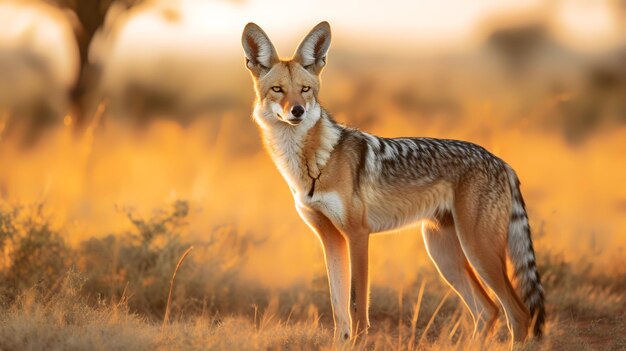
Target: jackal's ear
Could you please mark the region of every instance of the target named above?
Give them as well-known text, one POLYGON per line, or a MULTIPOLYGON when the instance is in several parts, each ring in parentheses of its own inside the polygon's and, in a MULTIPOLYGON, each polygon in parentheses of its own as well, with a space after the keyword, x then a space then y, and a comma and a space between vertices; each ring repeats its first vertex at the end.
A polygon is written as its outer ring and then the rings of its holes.
POLYGON ((328 50, 330 46, 331 36, 330 26, 328 22, 324 21, 315 26, 303 40, 297 49, 294 57, 303 67, 315 74, 319 74, 325 65, 328 50))
POLYGON ((247 68, 257 77, 268 71, 279 59, 275 49, 269 38, 263 30, 259 26, 254 23, 248 23, 245 27, 242 36, 242 43, 245 53, 247 68))

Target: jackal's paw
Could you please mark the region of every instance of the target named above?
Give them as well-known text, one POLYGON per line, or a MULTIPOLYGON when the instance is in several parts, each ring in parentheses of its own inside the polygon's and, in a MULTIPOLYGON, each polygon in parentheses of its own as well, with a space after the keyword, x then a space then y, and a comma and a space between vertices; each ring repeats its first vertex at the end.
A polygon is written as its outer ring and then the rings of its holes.
POLYGON ((334 338, 335 344, 340 345, 350 342, 351 338, 351 331, 347 329, 339 330, 341 329, 336 329, 335 331, 334 338))

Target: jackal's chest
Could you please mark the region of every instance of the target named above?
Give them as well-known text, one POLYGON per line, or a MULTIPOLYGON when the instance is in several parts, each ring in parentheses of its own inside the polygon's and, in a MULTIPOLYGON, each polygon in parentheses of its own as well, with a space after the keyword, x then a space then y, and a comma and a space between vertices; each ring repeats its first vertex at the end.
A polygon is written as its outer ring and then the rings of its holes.
POLYGON ((310 180, 306 173, 306 166, 303 151, 303 142, 304 136, 299 133, 292 131, 277 130, 264 133, 264 141, 266 145, 273 162, 280 173, 288 184, 292 191, 306 188, 310 180))
POLYGON ((296 208, 303 219, 308 222, 308 217, 303 213, 311 211, 315 211, 321 213, 334 223, 340 230, 346 222, 346 211, 347 207, 344 201, 338 192, 320 192, 309 193, 295 192, 293 194, 296 208))

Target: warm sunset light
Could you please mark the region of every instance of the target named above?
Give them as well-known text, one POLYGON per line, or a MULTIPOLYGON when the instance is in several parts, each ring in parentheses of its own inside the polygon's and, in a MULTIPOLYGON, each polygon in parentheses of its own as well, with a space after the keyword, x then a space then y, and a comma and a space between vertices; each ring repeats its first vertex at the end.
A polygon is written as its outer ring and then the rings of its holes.
MULTIPOLYGON (((20 1, 0 0, 0 268, 0 349, 85 349, 94 344, 101 349, 332 349, 334 328, 325 257, 320 241, 300 217, 289 185, 262 144, 262 129, 254 121, 255 88, 242 46, 242 32, 249 21, 262 27, 282 58, 290 58, 307 32, 322 20, 331 23, 332 39, 317 98, 336 121, 381 137, 426 137, 463 140, 478 144, 512 166, 520 179, 538 268, 546 292, 548 317, 543 339, 524 346, 527 350, 619 349, 626 344, 626 259, 626 27, 626 7, 623 1, 601 0, 525 1, 318 1, 307 3, 279 0, 166 0, 20 1)), ((356 349, 507 350, 511 347, 506 319, 502 313, 485 345, 476 341, 470 307, 442 280, 425 247, 422 233, 441 228, 434 219, 372 237, 369 241, 370 335, 350 346, 356 349)), ((311 102, 290 96, 269 109, 285 114, 283 108, 311 102)), ((336 205, 340 196, 330 191, 318 200, 336 205)), ((342 215, 350 211, 341 203, 331 210, 342 215)), ((451 210, 442 205, 435 214, 451 210)))

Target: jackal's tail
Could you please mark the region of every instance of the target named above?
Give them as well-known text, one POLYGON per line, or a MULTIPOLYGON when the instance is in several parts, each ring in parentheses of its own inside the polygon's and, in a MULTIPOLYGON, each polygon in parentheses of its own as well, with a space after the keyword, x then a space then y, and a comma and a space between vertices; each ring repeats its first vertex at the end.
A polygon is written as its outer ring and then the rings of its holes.
POLYGON ((514 270, 514 276, 518 286, 518 290, 521 294, 524 303, 530 311, 532 319, 532 332, 534 336, 539 337, 542 335, 542 329, 545 322, 545 300, 544 293, 536 263, 535 254, 531 237, 530 228, 524 202, 520 190, 520 182, 515 172, 510 166, 506 165, 506 167, 512 195, 512 209, 508 232, 508 255, 513 264, 514 270))

